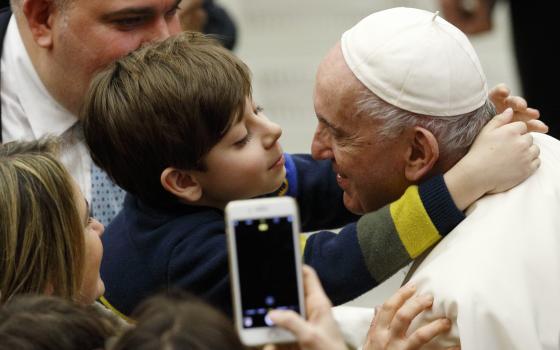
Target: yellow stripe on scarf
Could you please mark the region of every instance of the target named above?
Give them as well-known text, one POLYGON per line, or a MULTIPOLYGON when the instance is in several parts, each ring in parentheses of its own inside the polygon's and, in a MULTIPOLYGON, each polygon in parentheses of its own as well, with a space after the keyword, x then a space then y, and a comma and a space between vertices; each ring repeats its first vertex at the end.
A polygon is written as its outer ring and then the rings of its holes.
POLYGON ((390 212, 394 222, 395 227, 402 242, 405 248, 412 259, 417 257, 441 238, 424 207, 419 195, 417 186, 410 186, 402 197, 398 200, 390 205, 390 212))

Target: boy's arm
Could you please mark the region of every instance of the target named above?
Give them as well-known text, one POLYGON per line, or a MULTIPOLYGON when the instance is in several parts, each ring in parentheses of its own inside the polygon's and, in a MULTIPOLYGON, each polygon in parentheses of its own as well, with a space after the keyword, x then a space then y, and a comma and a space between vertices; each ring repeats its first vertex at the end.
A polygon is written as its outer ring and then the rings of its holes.
POLYGON ((448 191, 442 176, 436 176, 418 186, 411 186, 400 199, 374 212, 364 215, 358 222, 347 225, 338 233, 323 231, 311 235, 305 244, 304 253, 304 261, 316 269, 327 292, 334 304, 344 303, 375 287, 424 252, 449 232, 464 219, 464 215, 455 205, 448 191))

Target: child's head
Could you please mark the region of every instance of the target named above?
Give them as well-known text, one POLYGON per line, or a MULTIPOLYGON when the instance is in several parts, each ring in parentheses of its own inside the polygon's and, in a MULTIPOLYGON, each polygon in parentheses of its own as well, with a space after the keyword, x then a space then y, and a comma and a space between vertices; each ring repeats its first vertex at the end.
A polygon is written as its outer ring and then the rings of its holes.
POLYGON ((273 191, 280 186, 284 175, 281 149, 277 141, 281 133, 280 128, 266 119, 252 102, 249 70, 246 65, 230 52, 202 34, 185 33, 164 41, 144 47, 117 61, 95 77, 90 88, 82 113, 85 137, 95 162, 108 173, 119 186, 138 197, 155 205, 166 206, 177 199, 194 204, 221 207, 230 200, 257 196, 273 191))
POLYGON ((117 334, 120 329, 116 319, 109 314, 91 305, 80 305, 65 299, 49 296, 32 296, 28 295, 15 297, 0 309, 0 350, 10 350, 14 349, 25 350, 70 350, 81 349, 85 350, 104 349, 106 341, 117 334))
POLYGON ((131 328, 118 339, 111 350, 125 350, 130 349, 139 350, 160 349, 177 350, 181 349, 202 350, 221 349, 240 350, 245 349, 235 331, 230 321, 217 310, 197 299, 187 295, 183 292, 175 291, 167 295, 162 295, 151 297, 138 306, 132 316, 137 322, 135 328, 131 328))
POLYGON ((90 220, 85 199, 69 174, 57 160, 55 155, 57 146, 55 140, 40 140, 31 142, 12 142, 0 146, 0 248, 0 304, 7 302, 14 296, 20 294, 50 294, 90 304, 105 291, 99 276, 99 271, 102 249, 99 236, 103 231, 103 226, 94 220, 90 220))

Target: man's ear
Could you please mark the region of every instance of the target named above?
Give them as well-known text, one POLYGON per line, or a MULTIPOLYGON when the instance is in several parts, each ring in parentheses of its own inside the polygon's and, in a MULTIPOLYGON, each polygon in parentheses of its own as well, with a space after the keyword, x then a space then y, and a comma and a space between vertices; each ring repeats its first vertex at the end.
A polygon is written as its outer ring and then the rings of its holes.
POLYGON ((189 171, 176 169, 177 168, 167 167, 162 173, 160 179, 162 185, 166 191, 183 200, 191 203, 195 203, 201 199, 203 191, 201 186, 196 179, 189 171))
POLYGON ((55 13, 58 9, 52 0, 23 0, 23 12, 34 40, 38 45, 44 48, 50 48, 53 43, 53 33, 52 28, 55 13))
POLYGON ((429 131, 421 127, 414 127, 407 154, 405 169, 405 175, 408 181, 417 182, 430 172, 438 160, 439 158, 439 145, 434 135, 429 131))

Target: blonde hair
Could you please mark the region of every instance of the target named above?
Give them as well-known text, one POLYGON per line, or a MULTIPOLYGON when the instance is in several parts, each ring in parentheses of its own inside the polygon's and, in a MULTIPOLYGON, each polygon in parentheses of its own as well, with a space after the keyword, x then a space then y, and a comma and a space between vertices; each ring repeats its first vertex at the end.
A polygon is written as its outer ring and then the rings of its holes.
POLYGON ((84 227, 77 208, 73 185, 70 175, 56 159, 57 142, 53 139, 45 139, 32 142, 12 142, 0 146, 0 248, 0 304, 7 302, 16 294, 44 294, 49 288, 53 295, 71 299, 76 297, 81 286, 82 281, 85 250, 84 227))

